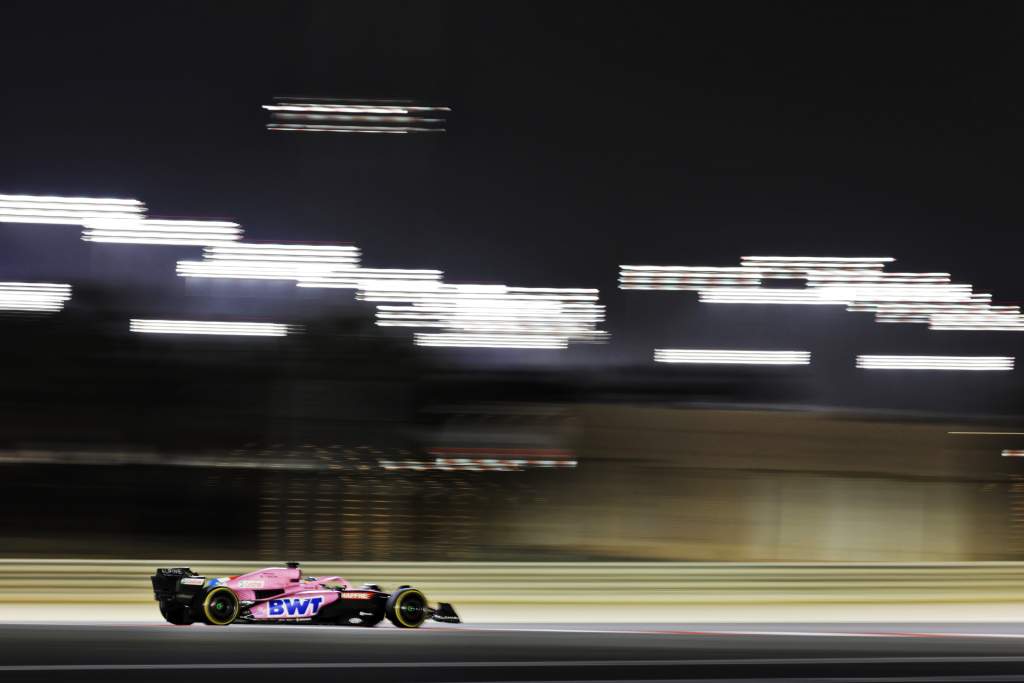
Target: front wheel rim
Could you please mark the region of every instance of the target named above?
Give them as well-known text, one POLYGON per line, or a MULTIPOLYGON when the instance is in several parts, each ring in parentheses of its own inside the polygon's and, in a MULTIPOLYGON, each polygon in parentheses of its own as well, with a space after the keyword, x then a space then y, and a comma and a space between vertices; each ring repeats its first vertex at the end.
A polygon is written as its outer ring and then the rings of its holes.
POLYGON ((411 592, 402 596, 396 606, 395 612, 398 619, 405 627, 417 627, 425 621, 425 615, 426 601, 424 596, 418 592, 411 592))

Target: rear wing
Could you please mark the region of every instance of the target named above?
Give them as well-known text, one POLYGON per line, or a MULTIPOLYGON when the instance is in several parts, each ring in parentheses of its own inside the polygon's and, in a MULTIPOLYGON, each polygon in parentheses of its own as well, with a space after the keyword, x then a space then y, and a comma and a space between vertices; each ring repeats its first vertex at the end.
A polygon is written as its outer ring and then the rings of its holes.
POLYGON ((206 582, 205 577, 199 576, 189 568, 158 568, 151 578, 154 596, 157 601, 174 600, 187 602, 202 590, 206 582))

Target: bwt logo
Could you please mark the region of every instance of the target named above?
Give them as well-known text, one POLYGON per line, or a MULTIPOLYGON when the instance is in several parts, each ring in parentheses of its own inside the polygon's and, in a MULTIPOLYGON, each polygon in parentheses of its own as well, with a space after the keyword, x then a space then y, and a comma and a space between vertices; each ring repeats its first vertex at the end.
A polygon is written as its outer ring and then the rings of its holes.
POLYGON ((315 614, 319 609, 324 598, 322 597, 316 597, 312 598, 294 598, 274 599, 269 601, 269 616, 306 616, 310 614, 315 614))

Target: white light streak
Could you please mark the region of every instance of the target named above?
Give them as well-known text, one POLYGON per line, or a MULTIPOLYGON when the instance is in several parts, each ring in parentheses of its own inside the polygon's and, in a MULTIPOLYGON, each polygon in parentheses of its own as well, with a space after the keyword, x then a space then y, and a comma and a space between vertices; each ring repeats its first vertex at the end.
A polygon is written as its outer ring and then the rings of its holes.
POLYGON ((756 287, 761 285, 761 274, 749 268, 735 267, 706 267, 624 265, 620 267, 620 290, 687 290, 694 291, 709 285, 728 285, 756 287))
POLYGON ((319 276, 311 276, 300 279, 297 286, 309 288, 360 289, 398 291, 417 286, 421 282, 433 282, 439 284, 444 272, 437 270, 377 269, 361 268, 354 268, 350 270, 319 276))
POLYGON ((270 105, 263 105, 271 119, 267 126, 270 131, 318 132, 372 134, 444 133, 444 113, 451 110, 447 107, 424 106, 410 103, 396 103, 346 101, 332 102, 300 102, 283 101, 270 105), (433 112, 430 118, 410 115, 433 112))
POLYGON ((145 206, 137 200, 79 197, 39 196, 29 195, 10 195, 2 194, 0 198, 0 222, 69 225, 80 225, 87 220, 97 219, 120 220, 139 220, 145 212, 145 206))
POLYGON ((422 133, 443 133, 447 131, 443 128, 435 128, 420 126, 399 126, 365 125, 315 124, 279 123, 267 125, 267 129, 271 131, 290 132, 319 132, 342 133, 371 134, 399 134, 422 133))
POLYGON ((276 323, 215 321, 170 320, 150 319, 131 319, 129 327, 131 332, 140 333, 197 335, 242 336, 285 337, 289 332, 289 325, 276 323))
POLYGON ((400 127, 393 127, 353 126, 301 124, 269 124, 266 129, 273 131, 294 132, 322 132, 345 133, 392 134, 406 134, 414 132, 444 132, 444 129, 435 129, 400 127))
POLYGON ((529 468, 562 468, 569 469, 577 467, 578 461, 574 459, 540 460, 517 458, 457 458, 439 457, 431 461, 410 459, 398 460, 382 459, 378 461, 380 466, 385 470, 392 471, 432 471, 519 472, 529 468))
POLYGON ((204 250, 204 261, 178 261, 177 274, 184 277, 273 280, 303 280, 329 277, 337 273, 349 273, 358 268, 360 250, 353 246, 253 243, 236 242, 211 246, 204 250))
POLYGON ((71 298, 71 286, 67 284, 46 283, 0 282, 0 310, 45 313, 51 313, 61 311, 65 303, 71 298))
POLYGON ((937 302, 933 303, 854 302, 847 307, 848 312, 873 312, 878 323, 928 323, 933 315, 943 313, 979 313, 1000 307, 993 307, 984 299, 980 298, 974 299, 980 295, 973 295, 972 300, 968 302, 952 303, 937 302))
POLYGON ((810 365, 811 353, 806 351, 771 351, 749 350, 707 349, 655 349, 654 358, 655 362, 672 363, 707 364, 751 365, 810 365))
POLYGON ((596 303, 598 293, 595 289, 527 288, 499 285, 454 285, 432 281, 383 283, 378 281, 358 292, 358 299, 377 302, 377 326, 398 327, 438 330, 436 332, 415 334, 415 344, 422 346, 473 347, 482 348, 564 349, 572 342, 598 343, 607 340, 607 334, 595 328, 604 318, 604 307, 596 303))
POLYGON ((825 269, 836 263, 837 267, 850 266, 870 266, 874 264, 882 264, 896 261, 891 257, 830 257, 780 256, 742 256, 741 262, 754 264, 761 263, 811 264, 825 269))
POLYGON ((240 242, 234 244, 212 246, 204 251, 204 258, 211 260, 228 260, 232 261, 247 260, 271 262, 303 262, 343 264, 351 264, 359 261, 360 251, 357 247, 349 245, 316 245, 257 243, 240 242))
POLYGON ((1024 331, 1024 318, 1021 314, 1018 306, 1008 306, 1000 307, 992 306, 985 309, 976 311, 940 312, 933 313, 927 321, 931 330, 946 331, 1024 331))
POLYGON ((108 243, 193 246, 203 246, 241 240, 242 232, 237 223, 224 221, 180 220, 147 219, 138 221, 120 220, 86 220, 82 237, 84 241, 108 243))
POLYGON ((274 117, 280 120, 299 120, 323 122, 329 125, 336 125, 330 122, 362 122, 372 124, 386 123, 399 124, 429 124, 442 123, 445 119, 414 116, 388 115, 343 114, 335 113, 287 113, 277 112, 274 117))
POLYGON ((911 284, 950 284, 951 275, 947 273, 886 272, 870 270, 808 270, 805 274, 809 284, 813 286, 820 283, 841 283, 894 284, 898 283, 911 284))
POLYGON ((341 103, 337 104, 323 103, 300 103, 296 102, 271 105, 263 105, 263 109, 274 112, 301 112, 378 114, 406 114, 419 111, 439 111, 448 112, 452 110, 448 107, 439 107, 416 105, 390 105, 341 103))
POLYGON ((1002 457, 1024 457, 1024 450, 1020 449, 1004 449, 1002 452, 1002 457))
POLYGON ((568 339, 564 337, 520 334, 507 334, 485 333, 475 334, 443 333, 415 333, 415 344, 419 346, 440 347, 487 348, 510 349, 514 348, 525 349, 549 349, 560 350, 568 347, 568 339))
POLYGON ((554 460, 546 459, 506 458, 475 458, 453 457, 437 457, 434 461, 436 465, 453 469, 467 469, 471 467, 485 469, 501 469, 505 471, 520 470, 528 467, 551 468, 576 468, 579 462, 574 459, 560 459, 554 460))
POLYGON ((336 269, 329 265, 310 263, 264 263, 245 261, 179 261, 177 265, 177 275, 184 277, 195 277, 224 279, 291 280, 298 280, 305 277, 327 275, 336 269))
POLYGON ((992 294, 975 292, 971 285, 951 283, 951 274, 943 272, 884 272, 885 265, 894 261, 891 257, 831 257, 743 256, 739 267, 620 265, 620 288, 638 290, 697 290, 702 303, 807 305, 845 305, 848 311, 875 313, 875 322, 926 324, 935 331, 1024 331, 1024 319, 1019 306, 992 305, 992 294), (765 279, 793 279, 806 281, 804 288, 766 288, 765 279))
POLYGON ((348 104, 344 105, 318 104, 310 104, 294 103, 296 104, 263 105, 263 109, 273 112, 318 113, 348 113, 392 115, 410 114, 408 109, 396 106, 356 105, 348 104))
POLYGON ((443 271, 426 269, 380 269, 359 267, 360 252, 355 246, 333 246, 234 242, 206 247, 203 261, 178 261, 177 274, 187 277, 276 280, 295 281, 300 288, 355 289, 357 299, 377 304, 377 326, 429 330, 415 335, 415 344, 423 346, 542 349, 566 349, 571 342, 596 343, 606 341, 608 334, 596 328, 604 319, 604 307, 599 305, 597 289, 509 287, 505 285, 449 284, 442 282, 443 271))
POLYGON ((835 282, 823 285, 812 285, 809 290, 818 290, 824 298, 844 300, 851 303, 860 302, 969 302, 975 299, 970 285, 950 284, 857 284, 842 285, 835 282))
POLYGON ((809 268, 818 270, 839 269, 881 269, 885 263, 890 263, 896 260, 891 257, 815 257, 793 256, 741 256, 741 263, 744 267, 763 268, 783 267, 794 268, 809 268))
POLYGON ((856 367, 864 369, 936 370, 987 371, 1008 371, 1014 369, 1014 358, 998 356, 924 356, 902 355, 858 355, 856 361, 856 367))
POLYGON ((849 272, 881 271, 885 264, 895 261, 890 257, 800 257, 778 256, 742 256, 740 265, 760 272, 764 278, 805 279, 810 271, 839 270, 849 272))
POLYGON ((32 205, 46 205, 65 206, 94 205, 124 207, 124 210, 144 210, 142 202, 130 199, 82 197, 45 196, 31 195, 14 195, 0 194, 0 202, 7 203, 22 203, 32 205))
POLYGON ((699 301, 706 303, 751 304, 819 305, 844 305, 850 302, 846 297, 832 295, 823 288, 809 289, 763 289, 723 287, 699 289, 699 301))

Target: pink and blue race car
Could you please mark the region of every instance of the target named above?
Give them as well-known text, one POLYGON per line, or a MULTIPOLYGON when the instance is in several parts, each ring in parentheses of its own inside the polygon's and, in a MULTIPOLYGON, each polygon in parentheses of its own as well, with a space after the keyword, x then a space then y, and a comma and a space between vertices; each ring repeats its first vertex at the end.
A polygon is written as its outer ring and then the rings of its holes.
POLYGON ((430 606, 423 592, 410 586, 401 586, 389 594, 375 584, 352 585, 341 577, 304 577, 298 562, 289 562, 285 568, 266 568, 235 576, 208 579, 187 568, 159 568, 151 578, 154 594, 162 615, 171 624, 188 625, 196 622, 220 626, 236 623, 310 623, 340 625, 375 626, 386 618, 398 628, 417 628, 429 619, 441 622, 461 623, 450 603, 440 603, 435 607, 430 606))

